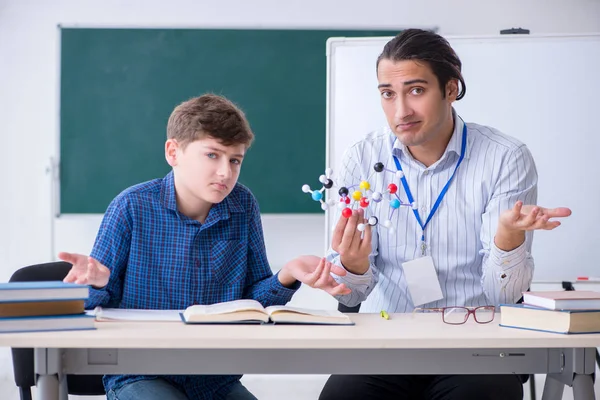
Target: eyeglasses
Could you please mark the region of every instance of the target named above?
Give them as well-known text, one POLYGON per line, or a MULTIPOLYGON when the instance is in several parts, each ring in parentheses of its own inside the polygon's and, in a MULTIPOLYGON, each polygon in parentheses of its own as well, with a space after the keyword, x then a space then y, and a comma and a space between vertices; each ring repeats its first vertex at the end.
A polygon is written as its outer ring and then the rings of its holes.
POLYGON ((417 312, 441 312, 443 322, 447 324, 458 325, 466 323, 470 315, 472 314, 475 321, 480 324, 484 324, 492 322, 494 320, 495 312, 495 306, 464 307, 460 307, 452 306, 453 307, 433 308, 415 308, 413 311, 413 315, 417 312))

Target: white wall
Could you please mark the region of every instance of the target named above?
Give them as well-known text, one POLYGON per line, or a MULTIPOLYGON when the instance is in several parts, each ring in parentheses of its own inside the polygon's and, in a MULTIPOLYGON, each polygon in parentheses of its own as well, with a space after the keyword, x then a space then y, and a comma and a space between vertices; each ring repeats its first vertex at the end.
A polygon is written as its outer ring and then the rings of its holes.
MULTIPOLYGON (((497 34, 500 29, 522 26, 536 33, 600 32, 600 2, 593 0, 504 0, 500 2, 485 2, 474 0, 437 1, 377 0, 366 2, 359 0, 332 1, 314 0, 281 1, 273 0, 222 0, 218 1, 180 0, 115 0, 95 1, 73 0, 0 0, 0 141, 4 146, 0 160, 0 280, 5 281, 19 266, 49 260, 54 255, 50 178, 47 171, 51 157, 57 157, 58 97, 58 42, 57 25, 100 26, 181 27, 364 28, 396 29, 406 27, 438 27, 441 34, 464 35, 497 34)), ((277 264, 299 253, 323 253, 323 216, 304 219, 264 218, 269 256, 277 264), (289 235, 279 235, 284 227, 289 235), (298 245, 290 245, 290 240, 296 240, 298 245)), ((60 238, 61 249, 68 250, 86 246, 78 238, 86 237, 74 228, 67 228, 67 233, 60 238)), ((10 377, 8 353, 0 352, 0 377, 10 377)), ((314 302, 322 298, 310 291, 299 294, 303 302, 314 302)))

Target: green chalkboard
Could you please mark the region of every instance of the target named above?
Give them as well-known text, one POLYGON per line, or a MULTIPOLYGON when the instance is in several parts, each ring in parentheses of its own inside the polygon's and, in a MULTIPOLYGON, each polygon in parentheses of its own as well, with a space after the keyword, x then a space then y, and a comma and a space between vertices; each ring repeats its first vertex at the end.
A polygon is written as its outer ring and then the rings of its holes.
POLYGON ((251 189, 258 199, 262 213, 319 213, 321 208, 300 190, 305 182, 316 188, 320 187, 318 179, 325 167, 326 93, 326 39, 335 36, 392 36, 396 31, 155 29, 95 29, 63 28, 61 32, 60 163, 60 213, 103 213, 111 200, 128 186, 165 175, 170 170, 163 156, 167 120, 174 107, 184 100, 209 92, 225 95, 241 107, 247 115, 256 138, 244 161, 240 181, 251 189))

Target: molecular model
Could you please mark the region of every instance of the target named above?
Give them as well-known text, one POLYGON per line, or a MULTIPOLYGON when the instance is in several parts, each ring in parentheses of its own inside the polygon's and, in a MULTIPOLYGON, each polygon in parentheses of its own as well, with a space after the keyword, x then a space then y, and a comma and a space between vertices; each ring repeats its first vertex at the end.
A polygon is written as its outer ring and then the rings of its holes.
MULTIPOLYGON (((398 195, 398 185, 391 183, 388 184, 386 190, 382 192, 371 190, 371 185, 369 181, 374 174, 385 171, 392 172, 397 179, 402 179, 404 175, 402 171, 393 171, 385 168, 384 163, 378 162, 373 167, 374 171, 368 178, 348 187, 340 187, 338 191, 339 196, 339 202, 334 199, 324 200, 323 192, 334 187, 334 183, 331 177, 333 171, 329 168, 326 169, 325 174, 320 176, 319 180, 323 185, 321 189, 317 190, 312 190, 308 184, 302 185, 302 191, 306 193, 310 193, 313 200, 321 203, 321 208, 325 211, 337 203, 339 208, 342 209, 342 214, 345 218, 349 218, 352 214, 353 209, 360 207, 365 210, 365 217, 369 225, 375 226, 379 223, 378 219, 370 210, 369 206, 373 203, 379 203, 387 196, 390 209, 388 217, 381 225, 392 234, 396 231, 391 222, 394 212, 402 206, 409 206, 416 210, 416 202, 411 204, 403 202, 398 195)), ((366 227, 366 223, 360 223, 357 228, 360 231, 364 231, 366 227)))

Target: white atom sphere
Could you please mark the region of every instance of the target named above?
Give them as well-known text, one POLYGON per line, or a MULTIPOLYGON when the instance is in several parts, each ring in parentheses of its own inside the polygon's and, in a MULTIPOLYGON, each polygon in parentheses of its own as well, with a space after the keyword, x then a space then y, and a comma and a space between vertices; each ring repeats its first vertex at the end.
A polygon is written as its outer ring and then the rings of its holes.
POLYGON ((358 225, 357 228, 358 230, 362 232, 364 231, 366 227, 365 224, 362 223, 358 225))
POLYGON ((401 179, 405 176, 404 175, 403 171, 398 170, 395 174, 396 178, 401 179))
POLYGON ((327 177, 324 175, 320 175, 319 180, 322 184, 326 184, 327 182, 327 177))
POLYGON ((337 204, 338 209, 343 210, 346 206, 347 205, 343 202, 338 202, 338 206, 337 204))
POLYGON ((413 210, 417 210, 418 208, 418 204, 415 202, 414 201, 411 205, 411 206, 413 210))
POLYGON ((374 217, 370 217, 368 220, 369 225, 373 225, 372 226, 376 224, 377 223, 377 219, 374 217))
POLYGON ((310 186, 307 184, 306 184, 302 186, 302 190, 304 193, 308 193, 311 192, 310 186))
POLYGON ((330 199, 328 200, 327 201, 328 205, 333 206, 337 204, 338 202, 334 199, 330 199))
POLYGON ((382 197, 382 194, 379 192, 374 192, 372 195, 372 200, 376 202, 377 202, 381 201, 382 197))
POLYGON ((328 204, 324 202, 325 203, 321 203, 321 207, 323 211, 324 209, 324 211, 328 209, 329 207, 329 205, 328 204))
POLYGON ((391 221, 389 220, 387 220, 383 222, 383 226, 386 228, 390 228, 391 226, 391 221))
POLYGON ((394 235, 395 233, 395 229, 392 227, 390 227, 388 231, 390 233, 388 234, 394 235))
POLYGON ((332 175, 333 171, 331 168, 327 168, 325 171, 325 175, 328 177, 330 177, 332 175))

